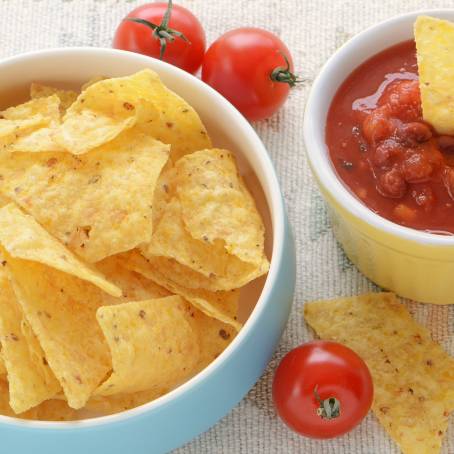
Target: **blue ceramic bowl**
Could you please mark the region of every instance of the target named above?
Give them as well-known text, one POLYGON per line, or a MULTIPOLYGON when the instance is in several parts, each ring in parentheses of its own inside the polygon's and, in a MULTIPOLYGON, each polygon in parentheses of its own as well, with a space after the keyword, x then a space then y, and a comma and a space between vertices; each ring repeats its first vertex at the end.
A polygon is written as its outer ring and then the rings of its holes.
POLYGON ((0 75, 1 107, 26 99, 29 84, 33 81, 53 83, 64 87, 80 85, 94 75, 121 76, 149 67, 158 72, 165 84, 187 100, 199 112, 216 146, 228 148, 236 153, 242 173, 257 202, 267 227, 267 249, 272 262, 268 276, 249 285, 242 293, 240 302, 244 327, 227 349, 208 367, 189 381, 161 398, 137 408, 114 415, 73 422, 35 422, 0 416, 0 452, 47 454, 123 454, 129 452, 140 454, 163 453, 180 446, 213 425, 241 400, 262 374, 276 347, 288 319, 293 297, 295 281, 295 248, 276 174, 267 152, 254 130, 239 112, 219 94, 196 78, 175 67, 148 57, 127 52, 98 48, 72 48, 40 51, 21 55, 0 62, 0 75))

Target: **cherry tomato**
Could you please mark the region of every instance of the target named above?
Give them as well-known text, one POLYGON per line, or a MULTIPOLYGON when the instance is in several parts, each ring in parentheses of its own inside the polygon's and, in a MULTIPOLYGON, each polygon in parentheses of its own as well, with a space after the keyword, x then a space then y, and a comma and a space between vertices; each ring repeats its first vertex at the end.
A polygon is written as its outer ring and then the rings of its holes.
POLYGON ((209 48, 204 57, 202 68, 202 79, 218 91, 226 98, 246 117, 250 120, 259 120, 269 117, 279 109, 287 99, 290 87, 299 81, 293 73, 293 63, 291 55, 288 49, 280 39, 269 31, 256 28, 240 28, 228 32, 215 41, 209 48))
POLYGON ((123 20, 118 27, 114 36, 113 47, 119 49, 135 52, 162 59, 191 73, 196 72, 202 63, 206 43, 204 31, 200 22, 190 11, 180 5, 173 5, 171 0, 169 3, 161 2, 145 4, 131 11, 123 20))
POLYGON ((332 438, 348 432, 361 422, 371 407, 373 395, 373 386, 371 376, 365 362, 352 350, 341 344, 325 341, 313 341, 296 348, 288 353, 281 362, 275 374, 273 385, 273 399, 278 413, 283 420, 290 428, 304 436, 315 438, 332 438))

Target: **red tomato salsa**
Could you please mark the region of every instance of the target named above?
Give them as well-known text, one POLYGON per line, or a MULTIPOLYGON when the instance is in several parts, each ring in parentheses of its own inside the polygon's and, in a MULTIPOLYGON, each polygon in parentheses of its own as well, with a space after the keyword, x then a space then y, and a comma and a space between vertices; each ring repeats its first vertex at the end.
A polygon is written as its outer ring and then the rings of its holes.
POLYGON ((340 178, 365 205, 378 214, 396 223, 417 229, 443 234, 454 234, 454 137, 437 135, 431 126, 423 121, 418 80, 415 45, 412 40, 392 47, 376 55, 357 68, 343 83, 333 99, 328 115, 326 129, 326 140, 334 166, 340 178))

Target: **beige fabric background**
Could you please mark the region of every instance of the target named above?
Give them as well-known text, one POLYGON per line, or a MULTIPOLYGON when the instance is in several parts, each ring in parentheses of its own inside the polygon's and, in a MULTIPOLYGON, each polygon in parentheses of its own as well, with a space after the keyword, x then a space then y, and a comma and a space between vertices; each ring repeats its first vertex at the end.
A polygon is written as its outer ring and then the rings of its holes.
MULTIPOLYGON (((312 80, 325 60, 348 38, 367 26, 397 14, 423 8, 454 7, 452 1, 377 0, 176 0, 189 8, 202 20, 210 42, 223 32, 239 26, 250 25, 265 27, 282 37, 291 50, 298 70, 309 82, 294 91, 285 108, 275 117, 255 125, 258 133, 266 145, 276 165, 296 238, 298 265, 298 280, 292 316, 275 357, 263 377, 236 408, 212 429, 179 450, 177 454, 253 453, 370 454, 399 453, 398 449, 370 414, 357 430, 337 440, 320 442, 302 438, 288 431, 277 418, 270 400, 270 394, 273 371, 283 354, 311 337, 303 322, 300 309, 305 300, 349 295, 374 289, 373 285, 358 273, 341 251, 332 235, 324 204, 315 186, 307 165, 302 136, 303 108, 312 80)), ((128 10, 144 2, 123 0, 0 0, 0 58, 31 50, 59 46, 109 46, 116 25, 128 10)), ((454 355, 454 307, 434 307, 409 303, 416 318, 433 329, 435 337, 454 355)), ((454 454, 454 417, 452 417, 443 454, 454 454)), ((194 411, 204 411, 202 405, 194 411)))

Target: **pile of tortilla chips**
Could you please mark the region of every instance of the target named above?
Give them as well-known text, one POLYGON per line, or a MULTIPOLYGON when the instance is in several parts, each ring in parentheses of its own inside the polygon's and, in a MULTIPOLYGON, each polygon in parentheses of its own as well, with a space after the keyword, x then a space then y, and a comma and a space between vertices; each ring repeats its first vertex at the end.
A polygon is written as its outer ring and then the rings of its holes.
POLYGON ((264 252, 264 226, 254 202, 238 171, 234 156, 227 150, 211 149, 211 141, 196 112, 185 101, 166 88, 154 72, 147 69, 128 77, 112 79, 97 78, 84 85, 80 93, 32 83, 30 101, 0 112, 0 414, 40 420, 70 420, 93 415, 108 414, 134 407, 163 395, 202 370, 225 349, 242 326, 237 319, 239 288, 267 272, 269 264, 264 252))

